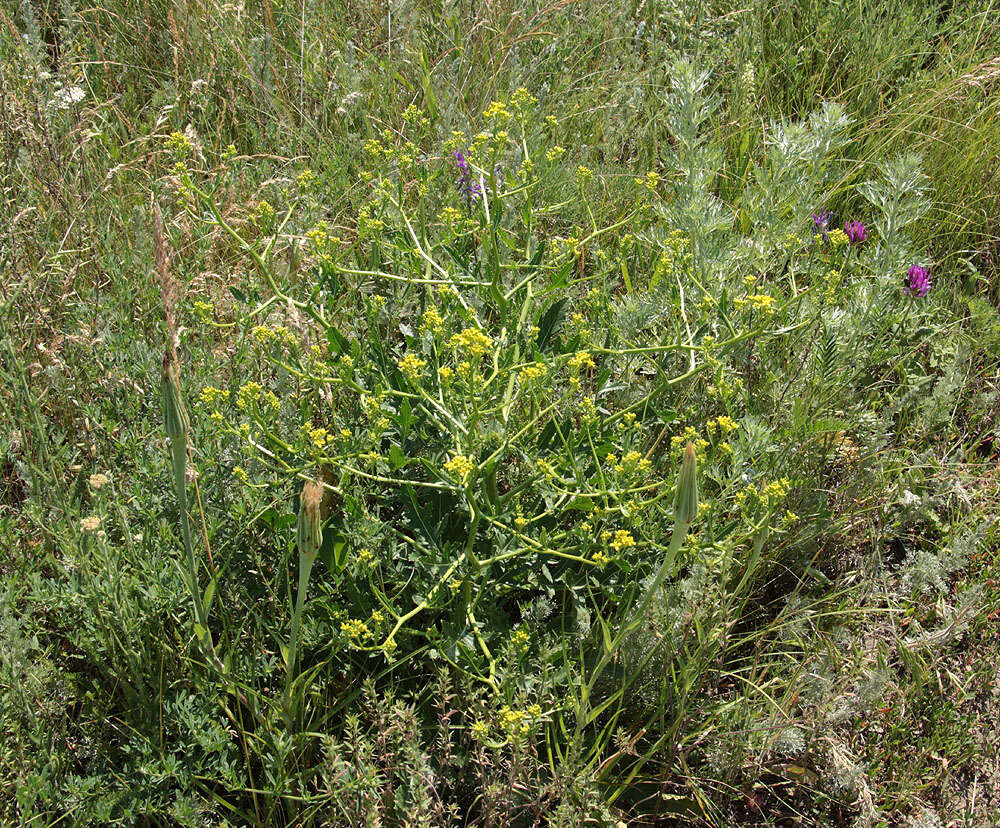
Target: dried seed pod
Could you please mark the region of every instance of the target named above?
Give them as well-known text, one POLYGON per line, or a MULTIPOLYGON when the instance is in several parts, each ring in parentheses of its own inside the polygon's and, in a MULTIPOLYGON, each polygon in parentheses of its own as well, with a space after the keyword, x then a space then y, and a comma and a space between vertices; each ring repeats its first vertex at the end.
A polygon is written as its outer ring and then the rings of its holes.
POLYGON ((322 524, 321 507, 323 496, 323 488, 318 482, 310 480, 306 482, 302 490, 296 531, 297 545, 299 553, 304 558, 315 559, 319 551, 322 541, 322 524))
POLYGON ((185 439, 189 429, 189 420, 184 404, 180 386, 177 364, 168 348, 163 361, 162 387, 164 424, 167 435, 172 441, 185 439))
POLYGON ((675 519, 678 523, 689 524, 697 517, 698 509, 698 490, 696 453, 692 443, 688 443, 685 449, 681 470, 679 475, 674 505, 675 519))

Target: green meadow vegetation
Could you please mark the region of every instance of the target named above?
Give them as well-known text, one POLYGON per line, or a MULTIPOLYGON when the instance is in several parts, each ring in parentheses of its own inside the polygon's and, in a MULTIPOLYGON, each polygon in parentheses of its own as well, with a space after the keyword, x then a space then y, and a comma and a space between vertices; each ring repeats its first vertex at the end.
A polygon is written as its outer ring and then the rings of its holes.
POLYGON ((853 826, 1000 826, 1000 6, 996 0, 184 0, 1 0, 0 34, 0 824, 23 826, 853 826))

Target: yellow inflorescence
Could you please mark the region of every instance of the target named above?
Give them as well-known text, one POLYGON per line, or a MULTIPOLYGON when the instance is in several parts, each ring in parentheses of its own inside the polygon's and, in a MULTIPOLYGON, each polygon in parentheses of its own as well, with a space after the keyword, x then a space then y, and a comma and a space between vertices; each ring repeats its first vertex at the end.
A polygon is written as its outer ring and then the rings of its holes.
POLYGON ((397 363, 399 368, 410 381, 415 384, 419 382, 423 368, 427 366, 427 361, 418 357, 414 353, 409 353, 397 363))
POLYGON ((464 481, 474 469, 475 465, 470 457, 460 454, 456 454, 444 464, 445 471, 454 478, 464 481))
POLYGON ((590 353, 586 351, 578 351, 570 358, 567 364, 572 371, 579 372, 585 369, 594 369, 596 365, 590 353))
POLYGON ((492 339, 477 328, 466 328, 460 333, 452 336, 449 341, 449 345, 457 351, 464 353, 473 358, 480 358, 492 348, 493 344, 492 339))

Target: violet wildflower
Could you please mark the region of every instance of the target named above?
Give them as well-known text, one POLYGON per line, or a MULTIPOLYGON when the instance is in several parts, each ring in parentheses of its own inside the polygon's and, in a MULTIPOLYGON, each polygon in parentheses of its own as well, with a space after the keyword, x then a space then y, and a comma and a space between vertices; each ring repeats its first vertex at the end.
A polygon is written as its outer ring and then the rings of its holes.
POLYGON ((825 209, 821 208, 818 214, 813 214, 813 217, 815 233, 821 235, 825 243, 828 239, 828 231, 831 215, 825 209))
POLYGON ((457 150, 453 153, 459 174, 456 184, 459 192, 465 199, 468 206, 473 200, 481 196, 483 191, 482 181, 472 171, 466 155, 461 150, 457 150))
POLYGON ((904 281, 904 291, 907 295, 919 298, 925 297, 929 292, 931 288, 931 282, 929 276, 929 270, 919 265, 914 265, 909 268, 906 279, 904 281))
POLYGON ((862 221, 854 220, 846 223, 845 228, 845 232, 852 244, 861 244, 867 239, 867 230, 866 226, 862 221))

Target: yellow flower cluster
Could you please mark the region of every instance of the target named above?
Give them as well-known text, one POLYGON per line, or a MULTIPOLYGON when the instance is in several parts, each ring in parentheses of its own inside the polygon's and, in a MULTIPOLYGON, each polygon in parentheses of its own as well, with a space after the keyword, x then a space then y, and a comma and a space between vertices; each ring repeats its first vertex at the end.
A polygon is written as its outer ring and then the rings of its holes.
POLYGON ((212 320, 214 309, 213 305, 209 302, 200 299, 194 301, 192 305, 192 309, 201 322, 206 323, 210 322, 212 320))
POLYGON ((762 493, 765 497, 776 500, 780 500, 787 496, 790 490, 791 486, 789 479, 785 478, 780 479, 766 484, 762 487, 762 493))
POLYGON ((359 620, 353 619, 349 619, 342 622, 340 628, 342 633, 349 638, 356 642, 360 642, 370 637, 371 632, 367 624, 359 620))
POLYGON ((565 238, 553 237, 550 241, 550 246, 554 256, 558 256, 566 253, 577 254, 582 243, 580 239, 574 236, 570 236, 565 238))
POLYGON ((499 710, 500 727, 512 737, 516 738, 526 736, 530 731, 530 722, 528 718, 528 712, 524 710, 515 710, 506 705, 499 710))
POLYGON ((483 116, 488 119, 508 120, 513 116, 503 101, 492 101, 483 112, 483 116))
POLYGON ((860 451, 858 446, 851 437, 839 431, 836 437, 836 453, 839 460, 848 463, 856 463, 860 458, 860 451))
POLYGON ((754 310, 760 311, 766 314, 771 314, 775 312, 775 301, 774 297, 766 294, 754 294, 743 298, 738 298, 734 300, 734 306, 738 309, 742 309, 747 306, 754 310))
POLYGON ((623 549, 635 546, 635 541, 631 533, 627 530, 620 529, 615 531, 610 543, 611 548, 618 552, 622 551, 623 549))
POLYGON ((259 383, 251 381, 241 386, 237 392, 236 405, 241 410, 245 410, 260 399, 263 390, 259 383))
POLYGON ((644 474, 650 471, 652 467, 651 461, 647 459, 638 451, 632 450, 627 453, 619 460, 615 454, 609 454, 604 460, 612 470, 619 474, 626 473, 639 472, 644 474))
POLYGON ((193 145, 187 135, 179 131, 175 131, 170 134, 165 142, 165 147, 179 157, 185 157, 190 154, 193 149, 193 145))
POLYGON ((426 309, 422 317, 420 329, 426 331, 439 335, 442 333, 444 326, 444 320, 436 306, 432 305, 426 309))
POLYGON ((645 177, 638 177, 634 179, 636 186, 645 188, 650 193, 654 193, 660 182, 660 177, 658 173, 654 171, 649 171, 645 177))
POLYGON ((693 444, 697 455, 703 455, 705 450, 710 445, 708 441, 700 437, 697 431, 692 427, 688 425, 682 433, 671 438, 671 446, 673 451, 679 454, 689 442, 693 444))
POLYGON ((650 287, 655 288, 660 281, 667 278, 684 269, 691 260, 690 241, 680 230, 672 230, 661 243, 662 250, 657 262, 650 280, 650 287))
POLYGON ((228 400, 230 393, 228 390, 224 390, 211 386, 206 386, 199 396, 200 400, 207 405, 214 405, 220 401, 228 400))
POLYGON ((108 476, 102 473, 96 473, 89 476, 89 484, 93 489, 98 490, 108 483, 108 476))
POLYGON ((402 372, 412 383, 417 384, 421 376, 422 370, 427 365, 427 361, 418 357, 412 353, 408 353, 397 363, 399 368, 402 372))
POLYGON ((578 351, 570 358, 567 364, 572 372, 579 372, 585 369, 592 369, 597 367, 590 353, 586 351, 578 351))
POLYGON ((739 424, 727 416, 723 415, 715 419, 711 420, 706 424, 709 431, 713 432, 717 430, 720 436, 724 437, 739 429, 739 424))
POLYGON ((838 228, 828 231, 827 236, 828 240, 832 248, 836 249, 848 244, 849 242, 849 238, 844 230, 838 228))
POLYGON ((534 381, 543 376, 545 372, 545 366, 539 363, 533 363, 523 367, 518 374, 518 379, 522 384, 534 381))
POLYGON ((545 156, 549 162, 555 162, 562 158, 565 153, 565 148, 559 145, 555 145, 547 150, 545 156))
POLYGON ((465 455, 457 454, 444 464, 445 471, 454 478, 464 481, 474 469, 475 465, 471 458, 465 455))
POLYGON ((93 532, 97 530, 101 523, 101 519, 96 516, 89 516, 80 520, 80 528, 84 531, 89 532, 93 532))
POLYGON ((512 95, 510 101, 512 106, 519 111, 523 110, 528 106, 537 103, 538 99, 533 95, 524 87, 519 87, 512 95))
POLYGON ((331 240, 329 228, 328 224, 324 221, 320 221, 304 234, 317 252, 326 250, 331 240))
POLYGON ((314 428, 306 428, 308 438, 316 448, 323 449, 333 441, 334 437, 326 428, 320 427, 314 428))
POLYGON ((522 649, 527 646, 530 639, 529 634, 523 629, 518 629, 513 634, 511 638, 511 642, 515 649, 522 649))
POLYGON ((737 376, 727 377, 723 375, 719 377, 715 384, 708 386, 707 390, 710 396, 719 397, 725 400, 730 399, 743 388, 743 384, 742 379, 737 376))
POLYGON ((480 358, 492 348, 493 343, 492 339, 477 328, 466 328, 461 333, 453 335, 449 341, 449 345, 454 349, 465 353, 473 358, 480 358))
POLYGON ((448 206, 443 208, 438 215, 438 220, 449 227, 453 227, 459 223, 462 219, 462 213, 456 208, 448 206))

